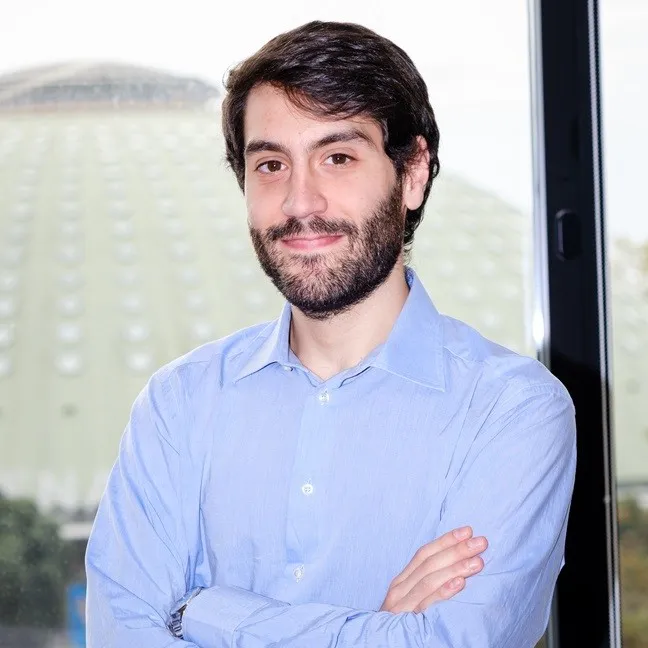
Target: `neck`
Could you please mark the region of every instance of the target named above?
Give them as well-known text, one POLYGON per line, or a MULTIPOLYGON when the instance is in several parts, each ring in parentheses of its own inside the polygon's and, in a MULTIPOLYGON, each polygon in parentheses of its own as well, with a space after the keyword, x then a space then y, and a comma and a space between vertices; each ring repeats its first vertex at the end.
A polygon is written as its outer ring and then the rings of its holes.
POLYGON ((403 263, 399 260, 385 282, 374 291, 367 299, 345 312, 325 320, 310 319, 293 306, 290 334, 290 347, 305 367, 324 381, 342 371, 358 364, 375 348, 386 341, 405 303, 409 290, 405 277, 403 263))

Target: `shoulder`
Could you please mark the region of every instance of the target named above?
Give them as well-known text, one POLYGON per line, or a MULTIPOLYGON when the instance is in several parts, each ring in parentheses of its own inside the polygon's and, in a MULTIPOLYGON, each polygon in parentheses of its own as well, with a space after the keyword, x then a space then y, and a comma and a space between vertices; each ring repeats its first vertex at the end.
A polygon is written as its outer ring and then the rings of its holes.
POLYGON ((467 324, 449 317, 444 317, 444 351, 447 388, 458 390, 455 397, 471 411, 466 419, 471 421, 469 434, 471 453, 476 457, 487 448, 495 466, 507 460, 535 465, 542 456, 551 458, 560 465, 573 463, 575 456, 576 425, 574 404, 565 386, 538 360, 515 352, 488 339, 467 324))
POLYGON ((501 403, 520 401, 536 396, 548 399, 558 399, 571 405, 571 397, 561 381, 552 374, 548 368, 536 359, 516 352, 488 339, 468 324, 452 317, 442 315, 444 362, 449 378, 455 378, 459 380, 479 381, 485 389, 501 403))
POLYGON ((264 338, 271 332, 274 322, 266 322, 242 329, 222 338, 206 343, 171 361, 160 368, 151 376, 146 390, 151 396, 156 395, 167 401, 171 400, 171 404, 174 409, 179 409, 204 389, 207 384, 210 389, 220 390, 225 382, 231 377, 253 348, 257 347, 264 338))

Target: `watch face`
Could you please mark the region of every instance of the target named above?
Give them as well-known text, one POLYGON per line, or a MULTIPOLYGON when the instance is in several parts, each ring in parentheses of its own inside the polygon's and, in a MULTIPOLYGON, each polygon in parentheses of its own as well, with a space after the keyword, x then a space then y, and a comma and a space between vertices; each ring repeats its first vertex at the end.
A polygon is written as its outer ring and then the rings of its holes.
POLYGON ((174 614, 183 611, 186 606, 187 606, 188 602, 192 600, 203 588, 201 587, 196 587, 186 593, 175 605, 171 610, 170 614, 174 614))
POLYGON ((170 615, 174 615, 179 613, 186 605, 186 601, 184 596, 180 601, 179 601, 172 607, 170 611, 170 615))

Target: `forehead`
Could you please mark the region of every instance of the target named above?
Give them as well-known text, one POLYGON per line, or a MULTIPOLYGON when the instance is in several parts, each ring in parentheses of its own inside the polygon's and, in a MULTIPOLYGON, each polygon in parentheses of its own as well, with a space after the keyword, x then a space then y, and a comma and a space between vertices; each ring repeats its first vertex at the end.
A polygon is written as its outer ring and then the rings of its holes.
POLYGON ((378 150, 382 149, 383 136, 381 127, 375 120, 360 116, 344 119, 333 119, 321 117, 307 112, 293 104, 284 91, 268 84, 263 84, 252 89, 247 100, 244 121, 244 146, 252 140, 259 139, 274 141, 288 145, 306 144, 323 136, 350 126, 363 131, 373 140, 378 150))

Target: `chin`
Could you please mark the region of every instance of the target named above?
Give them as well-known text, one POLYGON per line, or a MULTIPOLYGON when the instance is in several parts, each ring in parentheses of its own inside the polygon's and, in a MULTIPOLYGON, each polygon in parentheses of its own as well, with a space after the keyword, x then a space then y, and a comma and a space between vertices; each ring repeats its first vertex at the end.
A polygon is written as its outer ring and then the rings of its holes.
POLYGON ((334 266, 337 265, 336 260, 337 255, 320 253, 314 253, 312 254, 298 254, 289 256, 287 265, 292 268, 297 272, 303 275, 304 272, 329 272, 334 271, 334 266))

